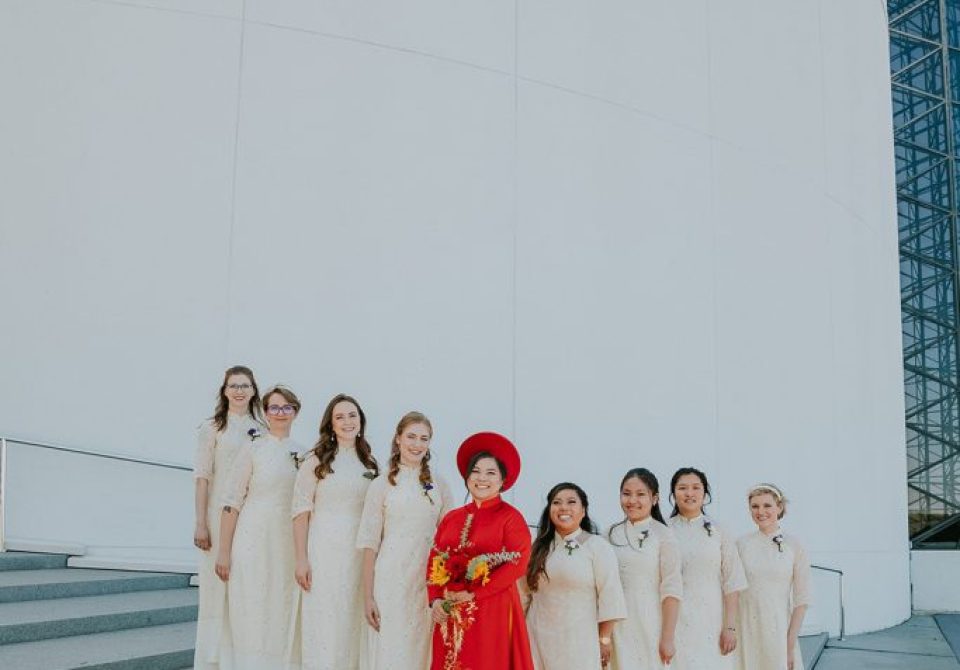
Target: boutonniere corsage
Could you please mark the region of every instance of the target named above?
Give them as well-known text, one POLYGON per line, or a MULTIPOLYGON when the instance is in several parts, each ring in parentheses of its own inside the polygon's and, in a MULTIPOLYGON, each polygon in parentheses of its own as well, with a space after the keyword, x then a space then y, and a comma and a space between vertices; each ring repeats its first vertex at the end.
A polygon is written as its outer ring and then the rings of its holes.
POLYGON ((251 440, 255 440, 261 436, 261 433, 258 427, 253 427, 248 430, 247 433, 251 440))
POLYGON ((772 540, 777 546, 778 552, 783 553, 783 546, 784 538, 782 533, 773 536, 772 540))
POLYGON ((372 470, 368 470, 363 473, 363 477, 369 480, 373 480, 377 477, 377 473, 372 470))
POLYGON ((430 502, 432 506, 435 502, 430 494, 430 492, 434 487, 433 483, 429 481, 422 483, 423 494, 430 502))
POLYGON ((564 541, 564 547, 569 555, 572 555, 573 551, 579 548, 580 546, 576 539, 568 539, 564 541))
POLYGON ((290 451, 292 452, 289 452, 293 462, 296 469, 298 469, 300 464, 300 458, 299 454, 295 451, 290 451))
POLYGON ((703 526, 708 535, 708 536, 712 537, 714 529, 713 524, 710 520, 704 520, 703 526))
POLYGON ((643 544, 645 540, 646 540, 650 533, 650 529, 645 529, 638 532, 638 549, 642 549, 643 544))

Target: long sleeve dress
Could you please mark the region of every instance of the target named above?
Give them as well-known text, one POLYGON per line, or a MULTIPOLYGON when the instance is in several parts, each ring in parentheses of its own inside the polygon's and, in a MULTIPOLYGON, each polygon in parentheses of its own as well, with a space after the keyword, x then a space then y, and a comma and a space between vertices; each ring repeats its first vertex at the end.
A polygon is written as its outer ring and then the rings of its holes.
MULTIPOLYGON (((495 567, 487 584, 472 589, 475 606, 472 624, 465 630, 460 651, 453 660, 460 665, 447 664, 447 651, 439 625, 433 626, 432 670, 532 670, 533 666, 524 616, 516 583, 524 574, 528 563, 531 545, 530 533, 520 512, 499 497, 479 504, 473 501, 448 513, 438 526, 428 564, 438 551, 456 547, 469 516, 472 520, 468 537, 473 553, 520 552, 520 559, 495 567)), ((444 596, 444 588, 432 585, 427 587, 429 602, 444 596)))
POLYGON ((194 478, 208 480, 207 521, 212 545, 210 550, 201 552, 198 569, 198 615, 194 665, 197 670, 219 670, 221 638, 229 634, 225 621, 227 591, 226 586, 216 575, 215 566, 219 548, 221 503, 233 462, 241 446, 251 442, 250 430, 264 431, 263 427, 251 416, 228 413, 226 426, 223 431, 218 431, 211 420, 204 421, 199 427, 194 469, 194 478))
POLYGON ((743 590, 748 586, 733 538, 714 521, 701 515, 690 521, 679 515, 671 518, 668 523, 673 530, 679 545, 682 558, 683 593, 684 601, 679 614, 675 640, 676 653, 670 670, 731 670, 734 666, 734 654, 723 656, 720 651, 719 641, 723 623, 723 595, 743 590))
POLYGON ((536 592, 530 594, 531 603, 526 614, 534 666, 537 670, 601 670, 598 624, 603 621, 620 621, 628 615, 620 579, 616 555, 603 538, 579 530, 565 538, 556 533, 536 592))
POLYGON ((431 616, 427 604, 426 583, 423 577, 423 570, 438 523, 452 506, 452 497, 449 487, 442 478, 434 477, 433 489, 426 491, 419 479, 420 469, 401 466, 396 477, 396 485, 391 485, 385 475, 372 482, 367 492, 357 539, 358 550, 370 549, 377 552, 373 592, 380 614, 380 632, 364 623, 366 643, 362 648, 360 670, 425 670, 430 664, 431 616))
POLYGON ((312 574, 312 589, 308 592, 300 591, 301 658, 303 670, 358 670, 362 628, 364 624, 361 579, 362 554, 356 547, 356 539, 365 497, 372 475, 359 460, 354 447, 341 447, 332 464, 333 471, 319 481, 314 473, 319 461, 312 452, 301 465, 295 481, 292 510, 293 518, 305 512, 310 512, 307 552, 312 574))
MULTIPOLYGON (((750 587, 740 595, 738 630, 740 639, 736 653, 739 670, 752 670, 756 668, 767 668, 778 670, 787 668, 787 635, 793 608, 809 604, 810 565, 804 548, 794 537, 777 532, 769 536, 757 531, 738 539, 737 544, 750 587), (783 540, 779 545, 773 538, 778 536, 783 540)), ((795 670, 804 670, 798 643, 792 650, 795 670)))
POLYGON ((613 633, 613 650, 611 658, 611 670, 660 670, 664 667, 659 658, 659 643, 661 631, 662 603, 665 598, 683 599, 682 561, 678 544, 672 530, 652 517, 635 524, 627 520, 613 527, 608 534, 616 556, 627 605, 627 619, 617 625, 613 633))
POLYGON ((232 546, 230 578, 227 585, 230 634, 221 653, 221 670, 294 670, 298 668, 299 648, 295 648, 296 658, 289 657, 294 650, 291 617, 296 589, 292 528, 289 519, 289 505, 297 470, 294 456, 301 448, 292 440, 266 435, 242 447, 234 463, 230 481, 221 504, 240 509, 232 546))

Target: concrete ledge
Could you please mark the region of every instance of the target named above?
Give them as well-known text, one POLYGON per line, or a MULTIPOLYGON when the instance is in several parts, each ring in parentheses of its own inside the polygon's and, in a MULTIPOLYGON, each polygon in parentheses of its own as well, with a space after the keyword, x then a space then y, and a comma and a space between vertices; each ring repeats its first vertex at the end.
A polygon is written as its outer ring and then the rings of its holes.
POLYGON ((5 549, 8 551, 17 551, 39 553, 64 554, 74 556, 82 556, 86 554, 88 548, 84 545, 79 543, 61 542, 51 540, 47 540, 20 538, 7 538, 5 541, 5 549))
POLYGON ((195 574, 197 570, 196 562, 162 558, 152 559, 148 558, 105 556, 70 557, 67 562, 68 567, 153 572, 158 572, 184 574, 195 574))

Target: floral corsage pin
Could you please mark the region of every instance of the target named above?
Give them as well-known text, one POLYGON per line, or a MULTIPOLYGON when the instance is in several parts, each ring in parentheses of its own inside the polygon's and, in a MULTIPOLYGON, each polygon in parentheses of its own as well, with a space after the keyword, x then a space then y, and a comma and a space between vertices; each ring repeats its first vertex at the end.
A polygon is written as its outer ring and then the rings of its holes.
POLYGON ((255 440, 261 436, 261 433, 258 427, 253 427, 248 430, 247 433, 251 440, 255 440))
POLYGON ((772 540, 777 546, 778 552, 783 553, 783 549, 784 537, 782 533, 779 533, 772 538, 772 540))
POLYGON ((638 532, 638 549, 642 549, 643 544, 645 540, 646 540, 650 533, 650 529, 645 529, 638 532))
POLYGON ((430 491, 434 489, 433 483, 429 481, 422 483, 423 494, 430 502, 432 506, 435 502, 430 494, 430 491))
POLYGON ((705 519, 703 523, 703 527, 709 536, 712 537, 714 529, 713 523, 709 520, 705 519))

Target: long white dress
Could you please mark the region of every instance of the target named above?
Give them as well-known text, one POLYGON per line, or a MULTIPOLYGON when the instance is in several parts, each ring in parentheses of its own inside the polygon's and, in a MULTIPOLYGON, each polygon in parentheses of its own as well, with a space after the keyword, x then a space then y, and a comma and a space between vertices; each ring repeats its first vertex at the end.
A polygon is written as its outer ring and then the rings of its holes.
POLYGON ((526 595, 530 602, 527 614, 527 623, 534 666, 537 670, 601 670, 598 622, 625 619, 627 612, 616 557, 610 545, 600 536, 579 531, 564 537, 555 532, 553 544, 545 564, 545 575, 540 576, 537 592, 526 595), (575 548, 567 549, 567 541, 574 543, 575 548))
MULTIPOLYGON (((740 595, 738 630, 740 639, 737 650, 738 668, 742 670, 766 669, 779 670, 787 668, 787 633, 792 612, 795 607, 809 605, 810 566, 804 547, 792 536, 782 535, 779 530, 769 536, 757 531, 738 539, 737 544, 750 587, 740 595), (777 536, 783 538, 780 546, 772 539, 777 536)), ((803 662, 798 644, 793 647, 794 670, 803 670, 803 662)))
POLYGON ((678 514, 667 521, 673 530, 679 545, 683 564, 683 605, 680 609, 675 639, 676 654, 670 670, 731 670, 734 666, 734 654, 722 655, 718 644, 723 626, 723 595, 746 589, 747 583, 734 540, 718 523, 701 515, 690 521, 678 514))
POLYGON ((226 585, 216 576, 215 567, 219 546, 221 503, 233 462, 242 445, 251 443, 249 431, 255 429, 260 432, 265 432, 265 428, 249 415, 242 416, 228 413, 226 427, 219 433, 211 420, 204 421, 199 428, 194 470, 194 478, 208 480, 207 521, 212 544, 210 551, 201 551, 198 572, 198 617, 194 664, 196 670, 219 670, 221 638, 229 634, 226 618, 226 585))
POLYGON ((659 643, 661 630, 662 602, 667 597, 683 599, 682 561, 678 544, 672 530, 652 517, 637 523, 628 521, 615 525, 608 533, 619 567, 619 572, 627 604, 627 618, 616 626, 613 636, 613 650, 611 658, 611 670, 660 670, 664 667, 659 658, 659 643))
POLYGON ((362 648, 360 670, 425 670, 430 664, 432 623, 427 601, 425 574, 428 556, 439 520, 453 507, 450 489, 443 479, 435 476, 432 490, 425 491, 419 479, 420 469, 401 466, 396 477, 396 485, 391 485, 384 474, 371 483, 367 492, 356 545, 359 550, 371 549, 377 552, 373 593, 381 616, 380 633, 364 622, 363 628, 366 641, 362 648))
POLYGON ((230 634, 221 651, 221 670, 294 670, 299 668, 299 639, 294 647, 291 615, 297 586, 294 576, 295 565, 289 507, 297 471, 294 455, 301 450, 297 442, 265 435, 249 445, 242 446, 235 460, 230 481, 221 503, 240 510, 232 546, 230 578, 227 585, 230 634))
POLYGON ((307 593, 299 589, 302 661, 303 670, 356 670, 364 620, 361 581, 362 554, 356 547, 356 539, 366 492, 371 482, 365 475, 368 471, 358 458, 354 447, 341 447, 332 464, 333 471, 319 481, 314 473, 319 461, 312 452, 300 466, 294 488, 292 510, 293 518, 304 512, 311 512, 307 549, 312 575, 312 589, 307 593))

